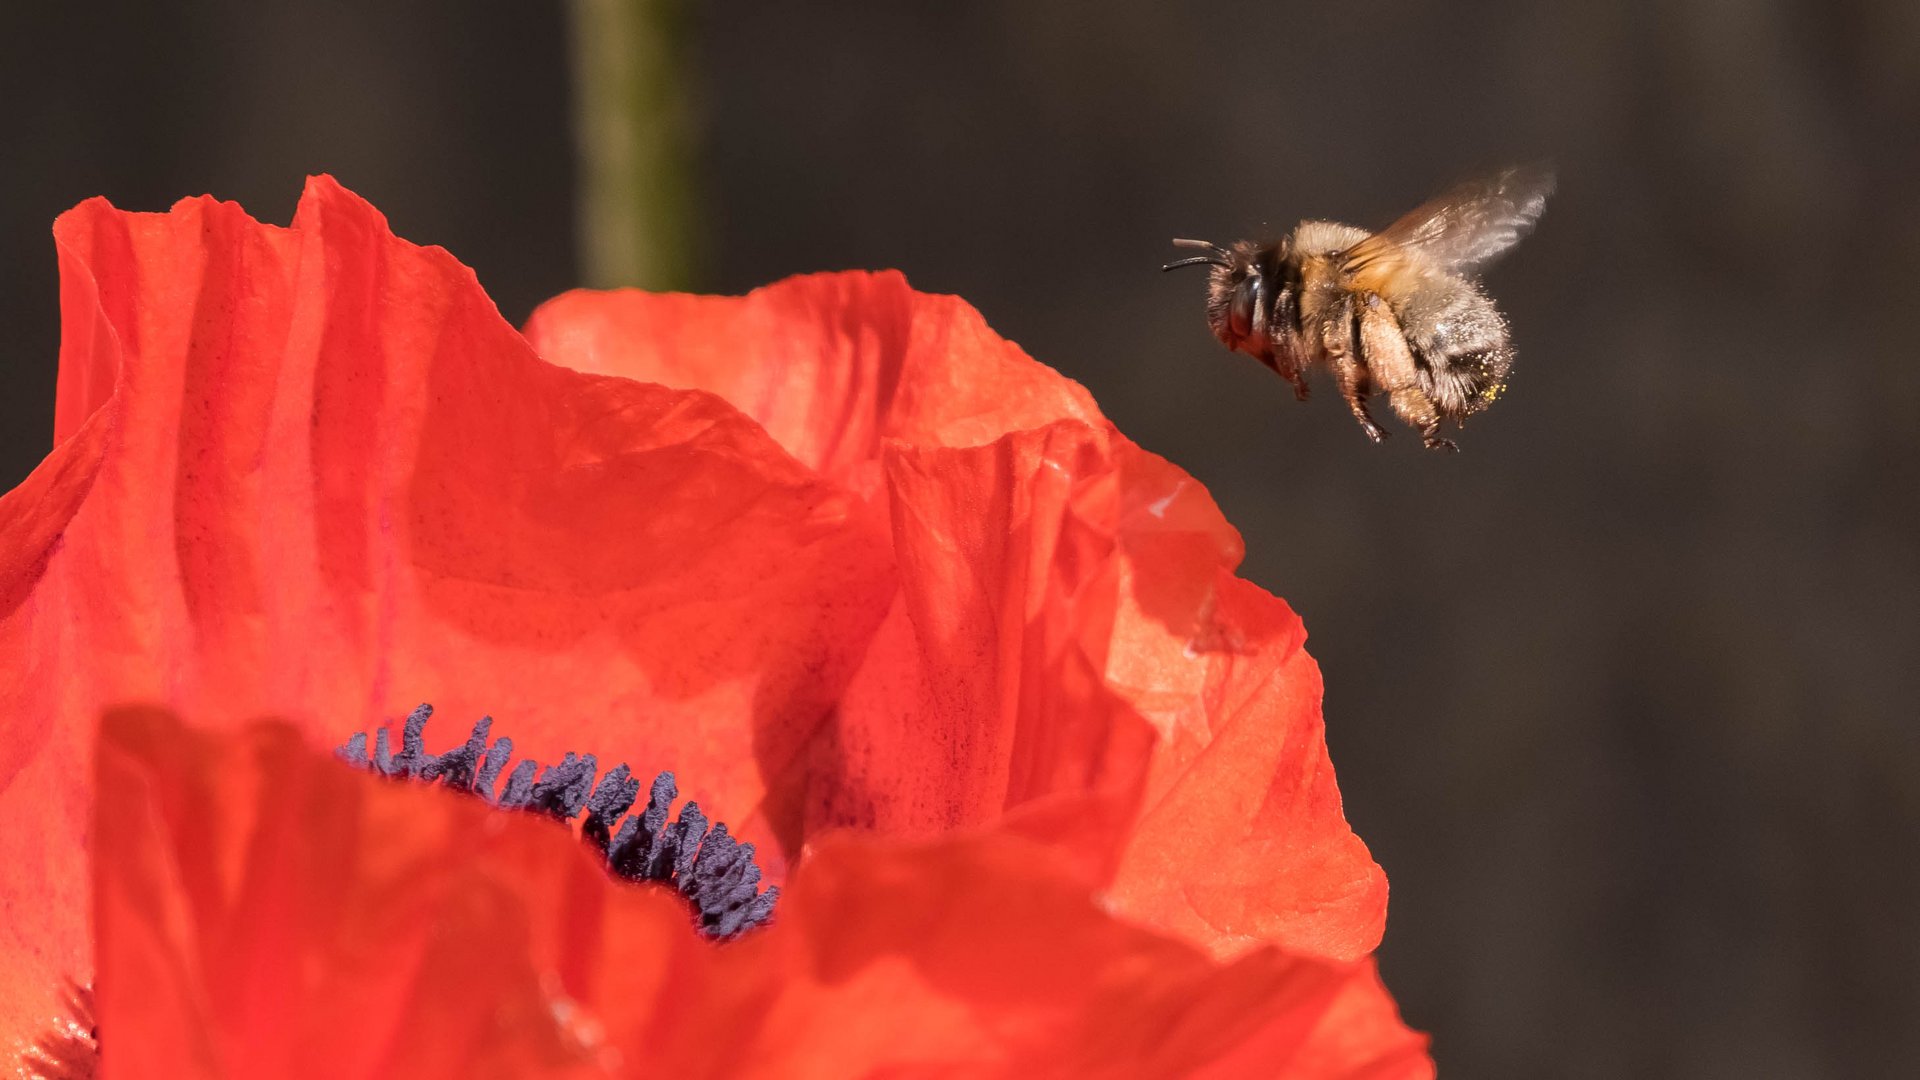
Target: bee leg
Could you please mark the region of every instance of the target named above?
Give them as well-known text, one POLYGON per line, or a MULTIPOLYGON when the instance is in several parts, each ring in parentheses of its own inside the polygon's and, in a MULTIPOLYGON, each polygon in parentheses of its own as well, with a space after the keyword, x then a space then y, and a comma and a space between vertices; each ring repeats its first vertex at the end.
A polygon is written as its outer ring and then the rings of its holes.
POLYGON ((1425 446, 1430 449, 1458 450, 1453 441, 1439 437, 1440 411, 1421 385, 1419 366, 1399 324, 1384 301, 1377 294, 1367 294, 1356 315, 1359 326, 1356 338, 1375 384, 1388 393, 1390 407, 1400 419, 1420 431, 1425 446))
POLYGON ((1376 444, 1384 441, 1387 435, 1372 419, 1366 401, 1371 385, 1367 362, 1363 357, 1364 346, 1360 335, 1356 334, 1358 320, 1351 301, 1347 300, 1322 324, 1321 333, 1322 348, 1340 391, 1350 411, 1368 438, 1376 444))
POLYGON ((1438 426, 1437 422, 1432 428, 1422 430, 1423 444, 1428 449, 1450 452, 1457 452, 1459 448, 1456 442, 1450 439, 1437 436, 1438 426))
POLYGON ((1329 361, 1341 393, 1350 411, 1368 438, 1375 443, 1383 442, 1388 434, 1373 421, 1369 411, 1366 398, 1370 388, 1367 369, 1359 357, 1347 352, 1330 354, 1329 361))
POLYGON ((1267 366, 1282 377, 1292 386, 1297 400, 1305 402, 1309 396, 1309 387, 1305 373, 1300 364, 1287 352, 1276 349, 1260 357, 1267 366))
POLYGON ((1416 384, 1409 384, 1390 390, 1389 395, 1390 405, 1397 416, 1420 432, 1425 448, 1457 452, 1458 447, 1453 441, 1439 436, 1440 416, 1437 408, 1427 394, 1416 384))

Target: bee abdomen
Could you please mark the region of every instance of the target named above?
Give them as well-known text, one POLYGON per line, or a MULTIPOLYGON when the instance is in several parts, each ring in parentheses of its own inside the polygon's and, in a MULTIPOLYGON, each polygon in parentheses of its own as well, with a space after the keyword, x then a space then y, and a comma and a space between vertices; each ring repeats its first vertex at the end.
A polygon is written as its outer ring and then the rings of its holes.
POLYGON ((1457 418, 1476 412, 1494 401, 1504 389, 1513 360, 1506 323, 1490 300, 1468 281, 1453 279, 1446 287, 1434 288, 1409 298, 1399 316, 1419 368, 1423 389, 1444 412, 1457 418))
POLYGON ((1463 416, 1478 412, 1497 399, 1505 389, 1513 358, 1512 348, 1502 345, 1474 352, 1442 356, 1437 364, 1430 362, 1422 368, 1424 387, 1434 402, 1452 415, 1463 416))

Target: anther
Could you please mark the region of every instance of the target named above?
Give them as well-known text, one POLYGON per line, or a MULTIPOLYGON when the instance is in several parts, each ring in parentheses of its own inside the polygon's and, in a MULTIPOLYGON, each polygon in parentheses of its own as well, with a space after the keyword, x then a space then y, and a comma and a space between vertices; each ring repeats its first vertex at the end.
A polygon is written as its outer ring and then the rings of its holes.
POLYGON ((624 763, 606 772, 596 785, 597 759, 568 752, 560 763, 544 768, 528 758, 515 764, 496 798, 494 785, 510 758, 513 745, 505 736, 488 745, 492 717, 480 718, 463 744, 436 756, 425 751, 423 734, 432 706, 422 703, 403 721, 400 753, 391 753, 387 729, 375 732, 371 756, 366 733, 354 733, 335 753, 346 763, 390 777, 434 783, 476 795, 502 808, 530 810, 566 822, 581 817, 581 836, 603 854, 611 871, 623 879, 670 884, 691 904, 701 931, 710 938, 727 939, 768 921, 778 896, 777 887, 757 888, 763 873, 753 861, 754 846, 737 842, 723 823, 711 825, 696 803, 686 802, 673 822, 667 820, 677 789, 672 772, 660 772, 652 781, 644 809, 632 815, 641 785, 624 763))

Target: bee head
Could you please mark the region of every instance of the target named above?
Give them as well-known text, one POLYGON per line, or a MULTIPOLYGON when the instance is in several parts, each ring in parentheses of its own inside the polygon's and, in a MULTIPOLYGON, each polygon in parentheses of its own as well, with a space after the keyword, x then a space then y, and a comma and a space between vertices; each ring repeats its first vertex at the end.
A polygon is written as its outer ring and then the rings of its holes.
POLYGON ((1243 241, 1229 248, 1201 240, 1174 239, 1175 246, 1199 249, 1203 253, 1165 264, 1162 271, 1197 265, 1208 265, 1210 270, 1207 310, 1209 324, 1215 336, 1229 348, 1262 357, 1269 351, 1267 323, 1272 301, 1267 274, 1263 273, 1258 245, 1243 241))

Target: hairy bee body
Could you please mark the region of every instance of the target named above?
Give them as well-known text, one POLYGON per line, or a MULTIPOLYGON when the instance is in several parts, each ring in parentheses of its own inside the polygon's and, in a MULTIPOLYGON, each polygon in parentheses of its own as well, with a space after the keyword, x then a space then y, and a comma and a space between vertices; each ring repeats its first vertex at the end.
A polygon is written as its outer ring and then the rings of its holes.
POLYGON ((1553 179, 1541 169, 1512 169, 1454 189, 1378 233, 1330 221, 1303 221, 1278 243, 1262 245, 1244 241, 1225 247, 1191 240, 1176 243, 1208 249, 1209 254, 1169 264, 1168 269, 1200 263, 1211 264, 1207 311, 1210 328, 1224 345, 1258 358, 1290 382, 1301 401, 1308 397, 1307 371, 1318 366, 1328 368, 1361 429, 1376 443, 1386 436, 1370 416, 1368 396, 1383 392, 1396 415, 1418 430, 1430 448, 1453 449, 1455 444, 1439 435, 1441 422, 1459 423, 1497 399, 1514 360, 1506 321, 1470 273, 1516 241, 1541 213, 1553 179))

